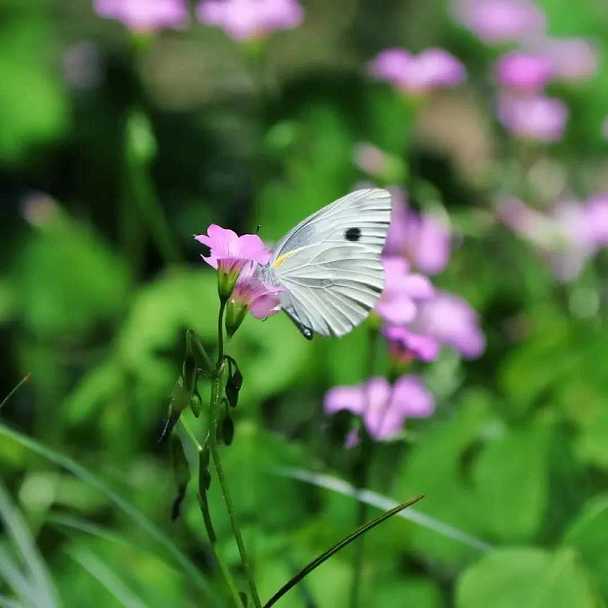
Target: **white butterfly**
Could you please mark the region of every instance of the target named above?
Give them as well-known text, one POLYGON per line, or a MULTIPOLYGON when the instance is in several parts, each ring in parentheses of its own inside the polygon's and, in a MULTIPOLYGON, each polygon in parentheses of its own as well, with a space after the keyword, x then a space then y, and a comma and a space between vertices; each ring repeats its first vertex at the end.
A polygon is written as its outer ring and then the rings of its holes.
POLYGON ((314 333, 327 336, 341 336, 349 332, 366 318, 380 297, 384 286, 384 272, 380 257, 385 243, 391 216, 391 194, 383 189, 366 189, 352 192, 321 209, 297 225, 275 246, 270 263, 259 270, 261 278, 272 285, 281 287, 281 306, 307 339, 312 339, 314 333))

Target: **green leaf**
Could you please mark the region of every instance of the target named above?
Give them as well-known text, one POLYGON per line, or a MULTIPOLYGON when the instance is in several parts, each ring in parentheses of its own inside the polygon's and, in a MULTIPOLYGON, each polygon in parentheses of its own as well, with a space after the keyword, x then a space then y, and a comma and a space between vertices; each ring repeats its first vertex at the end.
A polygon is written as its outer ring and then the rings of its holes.
POLYGON ((3 126, 0 132, 0 161, 16 162, 22 160, 34 146, 46 143, 62 135, 68 124, 68 113, 67 98, 60 77, 59 71, 53 62, 56 56, 53 51, 57 45, 48 19, 29 13, 20 6, 12 16, 9 8, 3 7, 3 17, 0 32, 0 47, 4 50, 0 55, 0 72, 2 76, 2 85, 0 89, 0 114, 3 118, 3 126))
POLYGON ((581 514, 576 518, 567 531, 563 540, 563 545, 576 549, 584 562, 589 572, 594 575, 598 585, 605 597, 608 597, 608 494, 603 494, 592 499, 585 506, 581 514))
POLYGON ((39 338, 52 338, 79 335, 90 331, 100 323, 112 320, 123 310, 130 281, 125 264, 94 231, 57 210, 53 218, 26 241, 17 263, 20 308, 27 329, 39 338))
POLYGON ((548 486, 548 461, 549 433, 547 429, 537 425, 529 428, 509 432, 486 444, 482 450, 474 466, 473 475, 476 484, 479 503, 478 512, 490 534, 506 541, 524 540, 533 536, 540 527, 547 502, 548 486))
POLYGON ((574 551, 566 549, 553 553, 534 548, 498 549, 483 558, 464 572, 458 580, 456 595, 456 608, 465 608, 564 608, 597 608, 600 599, 594 594, 587 575, 580 564, 574 551))

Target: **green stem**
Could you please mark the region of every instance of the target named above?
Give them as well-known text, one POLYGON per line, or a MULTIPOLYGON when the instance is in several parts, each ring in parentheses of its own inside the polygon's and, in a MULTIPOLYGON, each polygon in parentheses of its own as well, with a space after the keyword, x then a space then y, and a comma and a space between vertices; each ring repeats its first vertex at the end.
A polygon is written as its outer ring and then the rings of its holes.
POLYGON ((221 298, 220 303, 220 307, 218 317, 218 353, 217 366, 216 373, 220 373, 219 371, 222 365, 224 357, 224 333, 223 329, 224 313, 226 308, 227 300, 221 298))
MULTIPOLYGON (((367 486, 369 478, 370 466, 373 457, 374 445, 363 422, 360 429, 362 433, 360 455, 355 470, 355 486, 359 491, 367 486)), ((353 565, 353 577, 349 602, 350 608, 359 608, 361 597, 362 575, 364 559, 364 536, 357 540, 354 548, 353 565)), ((368 335, 368 354, 365 373, 367 381, 371 378, 374 372, 377 350, 377 341, 378 332, 375 327, 370 327, 368 335)), ((369 508, 366 502, 359 500, 357 510, 357 525, 361 527, 368 517, 369 508)), ((366 412, 364 410, 363 419, 365 419, 366 412)), ((365 408, 369 407, 366 402, 365 408)))
POLYGON ((209 425, 210 425, 209 448, 228 515, 233 533, 239 552, 241 561, 246 577, 255 608, 261 608, 261 602, 254 579, 252 569, 229 490, 221 461, 220 454, 217 444, 217 434, 219 423, 218 409, 221 402, 221 395, 224 358, 224 344, 223 321, 226 304, 226 300, 221 299, 218 320, 218 358, 215 373, 212 380, 209 425))
MULTIPOLYGON (((212 555, 214 560, 218 566, 225 582, 230 592, 235 608, 242 608, 242 604, 236 584, 226 564, 217 549, 217 539, 213 525, 206 495, 202 495, 199 488, 197 495, 202 516, 209 541, 212 555)), ((208 436, 204 441, 202 446, 190 429, 182 419, 179 424, 192 442, 199 454, 204 450, 209 440, 208 436)))
POLYGON ((251 594, 256 608, 261 608, 261 602, 254 579, 252 569, 238 522, 226 481, 218 450, 216 445, 211 447, 211 454, 217 474, 227 511, 229 515, 231 526, 238 548, 241 560, 246 576, 251 594))

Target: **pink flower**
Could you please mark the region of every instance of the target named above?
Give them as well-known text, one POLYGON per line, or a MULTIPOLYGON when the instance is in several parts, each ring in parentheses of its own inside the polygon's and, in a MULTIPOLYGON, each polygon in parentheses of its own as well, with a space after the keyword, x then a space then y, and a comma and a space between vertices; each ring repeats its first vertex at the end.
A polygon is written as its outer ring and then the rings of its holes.
POLYGON ((601 127, 602 134, 604 138, 608 140, 608 115, 603 121, 601 127))
POLYGON ((434 361, 438 356, 441 346, 437 339, 431 336, 416 334, 407 327, 403 326, 388 325, 383 328, 383 333, 388 342, 391 357, 397 361, 406 362, 416 359, 426 362, 434 361))
POLYGON ((458 296, 445 292, 437 291, 435 297, 421 303, 416 318, 409 326, 413 333, 435 339, 439 344, 449 346, 455 349, 465 358, 478 358, 485 349, 485 337, 479 326, 478 315, 464 299, 458 296))
POLYGON ((530 92, 541 89, 549 82, 555 73, 554 62, 549 58, 544 55, 520 52, 512 52, 503 56, 498 62, 496 66, 496 76, 499 84, 514 89, 530 92))
POLYGON ((198 5, 197 12, 198 18, 202 23, 220 27, 230 36, 237 40, 243 40, 262 37, 276 30, 292 29, 300 25, 303 19, 303 11, 297 0, 204 0, 198 5))
POLYGON ((429 48, 416 56, 401 48, 391 48, 383 51, 370 63, 369 70, 371 75, 379 79, 387 81, 397 88, 412 94, 425 93, 436 89, 456 86, 464 81, 466 77, 466 72, 462 63, 447 51, 437 48, 429 48))
POLYGON ((213 224, 208 227, 207 234, 198 235, 194 238, 207 249, 202 255, 203 260, 219 272, 218 279, 219 292, 222 299, 228 298, 232 291, 241 272, 247 267, 252 271, 257 264, 266 264, 270 260, 271 254, 259 236, 250 234, 239 236, 233 231, 213 224))
POLYGON ((267 264, 272 254, 259 236, 250 234, 239 236, 233 231, 213 224, 208 227, 207 235, 203 234, 195 236, 195 240, 208 248, 209 252, 201 256, 211 266, 216 269, 221 269, 223 264, 232 267, 236 264, 240 271, 249 261, 261 264, 267 264))
POLYGON ((465 358, 476 358, 482 354, 485 348, 485 338, 480 328, 477 314, 464 299, 450 293, 436 291, 435 296, 418 304, 416 318, 404 327, 384 326, 383 332, 388 341, 391 354, 396 360, 405 361, 414 358, 428 362, 436 359, 442 346, 448 346, 455 349, 465 358))
POLYGON ((586 213, 592 240, 598 247, 603 247, 608 245, 608 193, 602 193, 591 198, 587 204, 586 213))
POLYGON ((457 0, 456 9, 456 16, 463 24, 474 32, 480 39, 491 43, 520 40, 537 35, 545 29, 545 16, 531 0, 457 0))
POLYGON ((537 51, 545 55, 552 62, 555 79, 566 81, 578 81, 588 79, 596 73, 599 63, 597 48, 590 42, 582 38, 544 38, 536 47, 537 51))
POLYGON ((498 118, 502 125, 516 136, 526 139, 548 142, 556 141, 562 138, 568 118, 568 109, 560 100, 540 95, 530 96, 518 96, 510 94, 504 94, 499 98, 498 109, 498 118))
POLYGON ((226 328, 229 336, 233 335, 239 327, 248 311, 257 319, 265 319, 280 311, 280 298, 281 288, 268 285, 254 275, 256 269, 249 265, 240 275, 229 298, 226 315, 226 328))
POLYGON ((365 141, 356 145, 354 149, 354 162, 361 170, 373 176, 382 176, 386 171, 391 160, 385 152, 378 147, 365 141))
POLYGON ((185 0, 95 0, 95 10, 100 16, 119 20, 130 29, 137 31, 153 31, 165 28, 183 28, 189 20, 188 10, 185 0))
POLYGON ((429 280, 422 275, 410 273, 409 265, 405 259, 397 257, 384 257, 385 283, 384 290, 375 310, 386 322, 397 325, 407 323, 415 318, 417 302, 430 298, 433 294, 433 288, 429 280))
POLYGON ((442 221, 435 217, 427 214, 420 214, 408 208, 405 193, 398 189, 393 189, 393 209, 391 223, 384 252, 388 256, 403 256, 416 268, 426 274, 432 275, 441 272, 447 264, 450 256, 450 234, 448 229, 442 221))
POLYGON ((419 377, 412 375, 407 375, 399 378, 392 387, 385 378, 376 377, 360 385, 334 387, 325 394, 324 409, 328 415, 345 409, 361 417, 370 436, 377 440, 389 440, 394 438, 400 433, 407 418, 422 418, 430 416, 434 410, 434 399, 419 377))
POLYGON ((603 209, 601 204, 596 207, 594 202, 587 206, 574 201, 561 202, 553 207, 549 212, 541 212, 530 208, 517 199, 509 199, 499 205, 498 214, 502 221, 516 232, 538 248, 541 254, 548 262, 557 279, 564 282, 572 280, 578 276, 587 260, 595 253, 597 247, 601 242, 603 209))

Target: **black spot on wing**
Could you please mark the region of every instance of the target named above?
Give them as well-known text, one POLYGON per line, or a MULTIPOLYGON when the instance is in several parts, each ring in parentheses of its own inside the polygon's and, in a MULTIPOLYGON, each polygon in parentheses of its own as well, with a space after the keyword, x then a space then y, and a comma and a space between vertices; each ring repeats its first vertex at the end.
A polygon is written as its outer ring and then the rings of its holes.
POLYGON ((348 241, 355 242, 359 241, 361 237, 361 229, 357 227, 351 227, 346 230, 344 236, 348 241))

